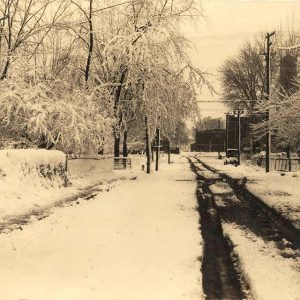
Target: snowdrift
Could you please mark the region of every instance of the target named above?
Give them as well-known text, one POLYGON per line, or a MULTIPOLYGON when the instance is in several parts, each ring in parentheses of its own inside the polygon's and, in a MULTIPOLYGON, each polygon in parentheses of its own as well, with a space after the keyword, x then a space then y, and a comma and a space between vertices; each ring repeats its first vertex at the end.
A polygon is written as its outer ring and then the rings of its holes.
POLYGON ((25 187, 47 187, 62 186, 66 180, 66 157, 64 153, 56 150, 34 149, 11 149, 7 150, 0 150, 0 186, 8 188, 10 187, 15 189, 25 187))

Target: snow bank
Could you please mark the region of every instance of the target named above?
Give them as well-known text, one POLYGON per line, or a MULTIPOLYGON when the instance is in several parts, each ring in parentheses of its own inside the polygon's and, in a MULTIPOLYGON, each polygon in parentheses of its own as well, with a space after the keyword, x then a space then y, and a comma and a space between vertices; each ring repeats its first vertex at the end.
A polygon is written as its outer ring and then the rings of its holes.
POLYGON ((65 175, 65 167, 66 157, 64 153, 56 150, 34 149, 10 149, 8 150, 0 150, 0 185, 12 189, 21 188, 23 185, 32 187, 37 186, 41 186, 46 187, 50 185, 61 185, 64 183, 65 175))
MULTIPOLYGON (((103 172, 96 160, 82 160, 84 164, 79 165, 74 162, 77 160, 71 160, 76 164, 73 164, 68 161, 69 169, 68 179, 72 184, 63 188, 66 173, 65 168, 66 158, 63 152, 48 150, 0 150, 0 192, 1 196, 0 205, 0 222, 6 223, 11 217, 31 213, 32 210, 44 208, 47 209, 57 203, 63 202, 70 198, 80 194, 85 190, 98 185, 101 189, 105 189, 106 184, 111 181, 117 182, 120 179, 128 179, 137 176, 137 172, 133 170, 127 170, 124 172, 103 172)), ((110 164, 106 161, 105 164, 110 164)))
POLYGON ((66 176, 65 168, 66 158, 65 154, 59 151, 39 149, 11 149, 7 150, 0 150, 0 191, 1 195, 0 208, 0 222, 5 219, 7 215, 19 214, 43 203, 53 202, 58 196, 63 195, 65 189, 61 189, 65 182, 66 176))

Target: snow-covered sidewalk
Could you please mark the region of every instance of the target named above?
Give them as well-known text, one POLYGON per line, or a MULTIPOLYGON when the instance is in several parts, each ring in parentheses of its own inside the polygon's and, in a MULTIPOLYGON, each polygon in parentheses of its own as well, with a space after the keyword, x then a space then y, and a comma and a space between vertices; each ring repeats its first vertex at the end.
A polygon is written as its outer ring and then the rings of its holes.
MULTIPOLYGON (((8 231, 20 225, 13 222, 23 222, 32 215, 36 215, 38 218, 43 215, 43 211, 47 211, 46 216, 54 208, 75 200, 79 197, 89 196, 95 191, 111 189, 113 186, 118 185, 120 180, 128 180, 137 177, 140 173, 140 161, 144 158, 140 157, 134 157, 133 168, 125 171, 117 171, 105 172, 100 168, 90 168, 90 171, 83 174, 80 168, 72 168, 72 172, 68 176, 71 185, 65 187, 57 180, 47 180, 31 172, 25 172, 18 174, 13 173, 8 175, 9 180, 3 181, 0 180, 0 192, 1 196, 0 207, 0 231, 8 231)), ((87 160, 85 164, 94 164, 93 160, 87 160)), ((73 160, 68 163, 72 166, 73 160)))
POLYGON ((162 164, 160 172, 140 176, 134 181, 124 181, 108 193, 101 193, 91 201, 81 201, 79 205, 59 208, 49 217, 41 221, 36 221, 24 227, 22 231, 14 231, 6 235, 0 235, 1 278, 0 289, 1 299, 6 300, 26 299, 30 300, 41 299, 80 300, 84 299, 127 300, 165 299, 182 300, 202 299, 202 282, 199 257, 202 253, 198 220, 199 216, 196 210, 195 186, 194 175, 190 170, 186 159, 180 158, 174 165, 162 164))

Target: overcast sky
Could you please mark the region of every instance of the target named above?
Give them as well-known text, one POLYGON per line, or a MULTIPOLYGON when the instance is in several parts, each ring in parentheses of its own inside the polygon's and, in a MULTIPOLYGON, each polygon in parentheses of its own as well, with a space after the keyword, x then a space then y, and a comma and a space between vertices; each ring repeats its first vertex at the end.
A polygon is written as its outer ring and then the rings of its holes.
MULTIPOLYGON (((283 0, 279 1, 265 0, 258 1, 250 0, 203 0, 204 13, 208 18, 208 22, 199 22, 197 30, 194 26, 188 26, 188 35, 195 45, 196 48, 190 52, 193 63, 204 71, 207 71, 217 76, 217 69, 227 58, 236 54, 239 49, 247 40, 252 39, 264 32, 270 32, 280 27, 286 31, 293 21, 296 28, 300 28, 300 1, 291 1, 283 0)), ((219 103, 199 103, 201 115, 205 116, 210 115, 217 117, 222 117, 227 110, 219 103)), ((217 95, 212 96, 205 88, 199 96, 199 99, 204 101, 221 98, 217 95)), ((216 90, 221 90, 216 77, 214 80, 216 90)))

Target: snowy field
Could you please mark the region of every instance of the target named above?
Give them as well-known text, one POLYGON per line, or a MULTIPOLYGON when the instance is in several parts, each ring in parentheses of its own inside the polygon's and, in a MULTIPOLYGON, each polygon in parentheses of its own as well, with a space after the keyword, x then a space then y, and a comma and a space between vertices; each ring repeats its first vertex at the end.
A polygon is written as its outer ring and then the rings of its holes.
MULTIPOLYGON (((140 172, 135 181, 123 181, 108 193, 101 193, 95 198, 88 201, 82 201, 77 205, 60 208, 56 208, 55 212, 47 218, 24 226, 22 231, 16 230, 8 234, 0 235, 1 278, 0 289, 1 300, 29 299, 34 300, 43 299, 80 300, 84 299, 127 300, 155 299, 160 300, 189 300, 202 298, 200 259, 202 250, 195 196, 195 176, 190 170, 186 158, 177 158, 175 163, 168 165, 165 157, 159 172, 153 172, 150 176, 140 172)), ((137 164, 137 170, 141 165, 137 164)))

